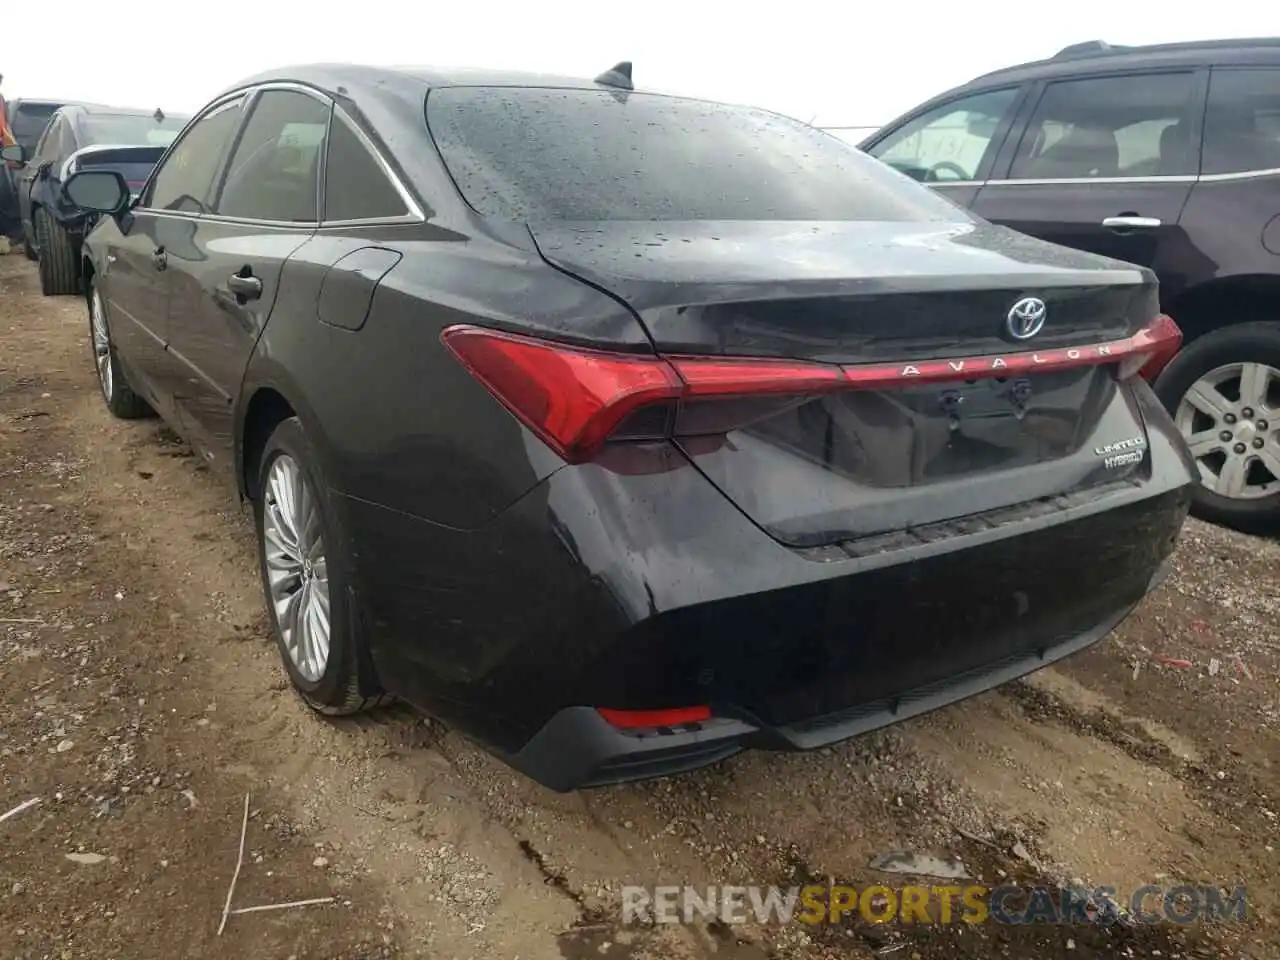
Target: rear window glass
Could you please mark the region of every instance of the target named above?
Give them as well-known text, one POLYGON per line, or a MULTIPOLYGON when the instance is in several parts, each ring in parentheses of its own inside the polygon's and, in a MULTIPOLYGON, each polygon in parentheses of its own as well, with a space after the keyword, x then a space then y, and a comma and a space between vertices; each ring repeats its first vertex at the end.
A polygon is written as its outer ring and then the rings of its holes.
POLYGON ((188 122, 185 116, 166 117, 158 122, 154 117, 145 115, 94 113, 85 115, 81 120, 82 129, 87 143, 96 144, 151 145, 167 147, 188 122))
POLYGON ((15 138, 25 146, 33 147, 54 113, 59 107, 55 104, 19 104, 12 117, 12 131, 15 138))
POLYGON ((762 110, 651 94, 574 89, 482 87, 434 89, 427 98, 427 121, 446 165, 466 201, 483 215, 520 220, 718 220, 953 221, 967 219, 959 208, 823 131, 762 110))

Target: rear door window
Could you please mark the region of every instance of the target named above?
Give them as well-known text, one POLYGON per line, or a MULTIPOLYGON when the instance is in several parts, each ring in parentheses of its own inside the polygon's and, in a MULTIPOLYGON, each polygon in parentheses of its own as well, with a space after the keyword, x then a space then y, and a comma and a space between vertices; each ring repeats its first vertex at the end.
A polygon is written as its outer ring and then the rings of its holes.
POLYGON ((971 181, 978 179, 986 159, 999 144, 994 142, 995 135, 1017 100, 1019 88, 1013 87, 959 98, 934 108, 908 121, 876 142, 867 152, 912 178, 925 182, 971 181))
POLYGON ((481 214, 519 220, 636 221, 722 220, 789 221, 964 221, 967 216, 951 202, 912 182, 838 138, 798 121, 757 109, 652 94, 602 90, 494 87, 435 88, 427 98, 427 121, 446 165, 463 197, 481 214))
POLYGON ((319 166, 331 111, 330 105, 300 91, 267 89, 259 95, 232 156, 216 207, 220 215, 250 219, 286 222, 315 222, 318 218, 318 184, 319 166))
POLYGON ((1211 75, 1205 124, 1202 173, 1208 175, 1280 169, 1280 68, 1215 68, 1211 75))
POLYGON ((43 161, 52 160, 56 150, 56 145, 61 135, 61 128, 64 119, 59 115, 54 117, 46 127, 37 142, 33 154, 33 159, 37 164, 43 161))
POLYGON ((60 126, 59 139, 55 148, 58 159, 64 159, 76 151, 79 146, 75 124, 71 119, 64 117, 60 126))
POLYGON ((243 96, 217 106, 194 123, 168 154, 156 172, 143 206, 159 209, 196 213, 208 213, 214 181, 240 121, 243 96))
POLYGON ((1195 75, 1189 72, 1145 74, 1056 81, 1047 85, 1022 138, 1009 175, 1011 179, 1063 179, 1132 178, 1195 174, 1196 158, 1190 136, 1190 111, 1195 75))

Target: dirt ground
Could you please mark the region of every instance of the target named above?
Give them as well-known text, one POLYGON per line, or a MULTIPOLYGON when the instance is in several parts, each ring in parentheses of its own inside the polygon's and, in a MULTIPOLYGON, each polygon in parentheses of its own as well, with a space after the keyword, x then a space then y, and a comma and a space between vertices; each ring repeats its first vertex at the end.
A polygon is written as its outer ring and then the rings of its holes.
POLYGON ((337 723, 314 716, 290 693, 265 629, 249 521, 230 490, 157 421, 115 422, 103 408, 90 359, 85 308, 77 298, 42 299, 32 267, 18 254, 0 259, 0 814, 35 796, 41 801, 0 824, 0 958, 421 958, 867 958, 1280 957, 1280 655, 1280 545, 1189 522, 1179 548, 1177 573, 1111 638, 1055 669, 895 729, 810 755, 748 755, 683 778, 560 796, 529 783, 455 734, 402 709, 337 723), (1130 891, 1144 884, 1205 883, 1249 889, 1249 920, 1211 925, 933 926, 849 922, 830 926, 621 925, 622 885, 907 881, 871 870, 872 857, 896 849, 958 858, 983 883, 1085 881, 1130 891), (249 793, 245 853, 232 908, 332 896, 328 904, 232 915, 218 936, 249 793))

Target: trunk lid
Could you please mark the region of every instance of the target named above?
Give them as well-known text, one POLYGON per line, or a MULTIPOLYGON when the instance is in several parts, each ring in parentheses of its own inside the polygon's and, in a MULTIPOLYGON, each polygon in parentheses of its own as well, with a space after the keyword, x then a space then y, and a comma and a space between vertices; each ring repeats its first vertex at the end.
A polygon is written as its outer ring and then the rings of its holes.
POLYGON ((536 223, 529 226, 543 257, 555 266, 616 294, 636 310, 658 349, 663 352, 788 357, 845 363, 997 353, 1015 348, 1002 333, 1007 312, 1018 299, 1032 293, 1046 302, 1047 320, 1033 345, 1042 348, 1082 345, 1127 337, 1152 318, 1155 302, 1155 277, 1142 268, 1039 241, 1002 227, 977 223, 781 222, 536 223))
POLYGON ((614 294, 632 306, 661 354, 785 358, 841 365, 850 372, 878 364, 907 372, 945 364, 961 375, 943 382, 876 382, 871 389, 849 389, 721 409, 731 428, 677 439, 690 459, 750 518, 785 544, 809 547, 937 524, 1136 479, 1146 473, 1146 432, 1132 389, 1117 380, 1114 364, 1055 365, 991 375, 993 358, 1032 354, 1039 360, 1127 340, 1158 315, 1155 278, 1148 270, 1042 242, 983 223, 701 222, 532 223, 529 230, 550 264, 614 294), (1009 326, 1012 307, 1028 296, 1044 303, 1043 329, 1020 341, 1009 326))

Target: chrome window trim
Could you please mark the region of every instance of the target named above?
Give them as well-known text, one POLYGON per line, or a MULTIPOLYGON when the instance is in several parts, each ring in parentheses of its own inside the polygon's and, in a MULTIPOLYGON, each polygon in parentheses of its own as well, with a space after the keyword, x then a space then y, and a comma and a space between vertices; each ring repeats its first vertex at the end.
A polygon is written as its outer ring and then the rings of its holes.
MULTIPOLYGON (((246 100, 251 96, 267 90, 289 90, 303 93, 330 107, 334 115, 347 124, 366 151, 370 153, 379 169, 389 180, 408 210, 406 214, 389 217, 343 220, 284 221, 236 217, 212 213, 197 213, 142 206, 133 208, 134 212, 169 218, 249 225, 278 229, 300 229, 314 231, 322 227, 369 226, 426 223, 426 217, 421 207, 379 150, 341 106, 323 92, 303 84, 286 81, 270 81, 232 91, 220 98, 191 120, 188 127, 204 119, 233 101, 246 100)), ((180 143, 181 134, 174 144, 180 143)))
POLYGON ((277 221, 234 217, 212 214, 199 214, 186 211, 168 210, 153 208, 138 208, 139 212, 144 212, 151 216, 159 218, 218 223, 250 225, 279 230, 306 230, 314 232, 318 225, 317 221, 277 221))
POLYGON ((1240 180, 1280 175, 1280 168, 1268 168, 1227 173, 1209 174, 1203 174, 1198 178, 1202 181, 1213 182, 1240 180))
MULTIPOLYGON (((248 98, 248 88, 227 93, 219 97, 190 119, 160 159, 149 176, 148 181, 142 192, 150 191, 153 193, 157 176, 176 148, 181 145, 189 131, 197 124, 213 116, 233 102, 242 102, 248 98)), ((130 208, 130 212, 170 213, 174 211, 140 205, 130 208)))
POLYGON ((1063 178, 1053 179, 993 179, 982 181, 948 181, 944 183, 922 184, 931 188, 950 186, 1069 185, 1076 184, 1141 184, 1222 182, 1251 179, 1272 176, 1280 176, 1280 168, 1268 168, 1218 174, 1181 175, 1138 177, 1063 178))
POLYGON ((1097 184, 1104 183, 1129 184, 1154 183, 1191 183, 1199 179, 1194 175, 1171 175, 1165 176, 1130 177, 1035 178, 1019 179, 1011 178, 986 181, 990 185, 1026 184, 1035 185, 1097 184))
MULTIPOLYGON (((368 153, 372 156, 378 168, 391 184, 406 207, 406 213, 388 217, 376 217, 342 220, 324 220, 322 210, 320 223, 322 227, 364 226, 423 223, 427 220, 422 208, 379 150, 359 126, 340 105, 334 103, 334 116, 337 121, 345 123, 368 153)), ((326 178, 327 182, 327 158, 326 154, 326 178)))

